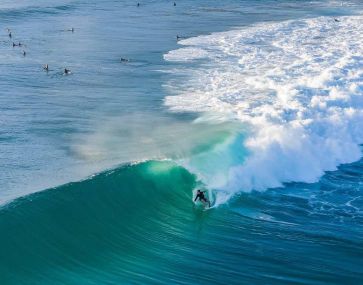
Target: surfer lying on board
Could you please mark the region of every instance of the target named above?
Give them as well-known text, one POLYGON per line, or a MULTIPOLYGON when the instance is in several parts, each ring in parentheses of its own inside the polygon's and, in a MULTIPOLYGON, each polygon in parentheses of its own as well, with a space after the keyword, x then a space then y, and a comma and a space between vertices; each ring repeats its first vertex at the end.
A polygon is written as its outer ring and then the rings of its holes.
POLYGON ((206 198, 204 194, 207 191, 203 191, 197 190, 197 194, 194 200, 194 202, 198 199, 202 202, 208 203, 208 204, 210 208, 210 203, 206 198))

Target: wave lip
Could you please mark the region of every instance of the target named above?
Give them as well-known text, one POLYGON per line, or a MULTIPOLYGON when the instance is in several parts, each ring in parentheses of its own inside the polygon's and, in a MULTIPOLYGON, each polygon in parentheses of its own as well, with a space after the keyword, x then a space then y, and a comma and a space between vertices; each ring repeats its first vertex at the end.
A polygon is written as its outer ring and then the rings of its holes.
POLYGON ((187 68, 179 69, 174 68, 171 72, 185 77, 180 81, 172 80, 166 87, 172 95, 165 98, 165 105, 175 112, 194 112, 211 113, 228 121, 232 119, 249 126, 249 134, 240 144, 242 149, 246 148, 249 155, 241 164, 233 164, 223 170, 229 178, 219 188, 230 192, 258 190, 281 186, 285 182, 297 181, 310 183, 318 180, 325 171, 334 170, 340 164, 356 161, 361 157, 361 150, 359 146, 363 141, 362 123, 363 115, 363 58, 360 53, 363 40, 360 31, 363 27, 363 16, 359 15, 339 18, 339 23, 330 17, 261 24, 245 28, 187 39, 179 42, 184 46, 163 56, 166 60, 192 62, 187 68), (194 56, 187 53, 194 50, 198 51, 194 56))

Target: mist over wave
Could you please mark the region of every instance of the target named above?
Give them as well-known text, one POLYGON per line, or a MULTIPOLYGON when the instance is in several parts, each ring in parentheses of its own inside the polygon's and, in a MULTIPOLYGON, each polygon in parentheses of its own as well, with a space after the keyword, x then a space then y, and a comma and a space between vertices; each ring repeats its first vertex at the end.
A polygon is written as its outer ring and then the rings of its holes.
MULTIPOLYGON (((287 21, 276 23, 265 23, 220 33, 186 39, 178 42, 185 47, 171 51, 164 55, 165 60, 183 63, 183 68, 170 70, 177 77, 164 86, 173 94, 165 98, 165 105, 175 112, 202 112, 201 120, 210 113, 219 120, 237 121, 246 126, 248 133, 246 137, 229 145, 237 157, 239 152, 249 153, 247 158, 221 165, 219 169, 224 178, 218 182, 217 188, 229 196, 238 191, 262 190, 273 187, 278 187, 287 182, 316 182, 326 171, 335 170, 339 164, 353 162, 361 157, 360 145, 363 141, 363 102, 362 97, 363 59, 361 52, 363 37, 360 31, 363 27, 363 16, 340 17, 336 22, 332 17, 287 21)), ((195 172, 206 172, 191 160, 186 163, 187 167, 195 172)), ((208 178, 203 181, 208 184, 208 178)))

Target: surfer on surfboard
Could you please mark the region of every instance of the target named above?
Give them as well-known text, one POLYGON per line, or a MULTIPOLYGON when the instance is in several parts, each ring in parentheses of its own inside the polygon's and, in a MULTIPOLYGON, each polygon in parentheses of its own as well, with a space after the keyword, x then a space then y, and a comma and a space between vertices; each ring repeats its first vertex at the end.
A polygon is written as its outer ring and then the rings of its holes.
POLYGON ((194 202, 198 200, 199 198, 199 201, 203 202, 208 203, 208 204, 210 208, 210 201, 208 201, 204 194, 206 191, 197 190, 197 194, 194 200, 194 202))

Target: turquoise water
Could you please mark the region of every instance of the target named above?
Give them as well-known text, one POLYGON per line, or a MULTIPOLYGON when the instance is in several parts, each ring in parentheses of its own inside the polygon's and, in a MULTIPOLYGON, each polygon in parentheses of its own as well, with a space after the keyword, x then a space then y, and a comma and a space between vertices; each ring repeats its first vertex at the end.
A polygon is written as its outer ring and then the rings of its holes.
POLYGON ((2 258, 0 262, 2 284, 168 284, 172 283, 191 284, 356 284, 361 282, 362 224, 361 206, 362 162, 342 167, 339 171, 326 174, 318 184, 291 184, 285 188, 261 193, 241 194, 225 205, 206 211, 196 208, 191 200, 191 192, 196 184, 195 176, 170 162, 148 162, 100 174, 88 180, 69 184, 19 199, 2 209, 0 222, 2 258))
POLYGON ((3 29, 0 50, 0 284, 358 284, 362 282, 363 232, 363 169, 361 157, 363 139, 362 124, 363 59, 360 54, 362 43, 362 4, 358 1, 179 1, 141 1, 139 8, 134 1, 24 0, 0 2, 0 16, 3 29), (192 201, 193 191, 200 187, 206 189, 214 201, 212 209, 197 208, 192 201), (66 76, 61 72, 66 66, 73 72, 66 76), (12 48, 12 43, 21 41, 25 46, 12 48), (43 64, 49 64, 49 73, 42 69, 43 64), (11 28, 11 40, 4 28, 11 28))

